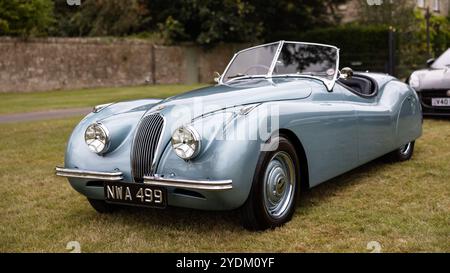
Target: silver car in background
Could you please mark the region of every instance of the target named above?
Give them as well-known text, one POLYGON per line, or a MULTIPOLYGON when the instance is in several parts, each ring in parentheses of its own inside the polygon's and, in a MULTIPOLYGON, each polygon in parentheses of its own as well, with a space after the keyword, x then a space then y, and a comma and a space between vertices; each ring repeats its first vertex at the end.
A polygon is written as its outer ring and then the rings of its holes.
POLYGON ((450 116, 450 47, 437 59, 431 59, 427 61, 428 68, 415 71, 412 73, 408 80, 409 85, 417 92, 422 105, 422 110, 424 115, 431 115, 450 116))

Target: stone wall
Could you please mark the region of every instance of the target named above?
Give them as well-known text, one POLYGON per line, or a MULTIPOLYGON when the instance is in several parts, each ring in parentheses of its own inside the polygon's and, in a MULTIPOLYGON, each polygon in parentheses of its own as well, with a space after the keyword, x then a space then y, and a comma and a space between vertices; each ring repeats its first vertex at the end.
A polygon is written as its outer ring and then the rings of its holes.
POLYGON ((123 86, 148 84, 212 82, 214 71, 222 72, 235 51, 242 47, 242 45, 222 45, 210 50, 206 50, 192 46, 159 46, 143 40, 95 38, 48 38, 24 40, 16 38, 0 37, 0 92, 25 92, 49 90, 123 86))

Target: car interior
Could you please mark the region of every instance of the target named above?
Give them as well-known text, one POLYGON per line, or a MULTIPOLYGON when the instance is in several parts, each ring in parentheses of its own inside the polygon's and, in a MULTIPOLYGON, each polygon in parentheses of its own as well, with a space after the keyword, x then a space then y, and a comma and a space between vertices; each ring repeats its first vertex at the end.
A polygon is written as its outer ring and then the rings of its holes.
POLYGON ((355 74, 349 79, 339 79, 338 82, 351 91, 359 95, 366 97, 375 95, 377 91, 377 86, 374 80, 369 77, 355 74))

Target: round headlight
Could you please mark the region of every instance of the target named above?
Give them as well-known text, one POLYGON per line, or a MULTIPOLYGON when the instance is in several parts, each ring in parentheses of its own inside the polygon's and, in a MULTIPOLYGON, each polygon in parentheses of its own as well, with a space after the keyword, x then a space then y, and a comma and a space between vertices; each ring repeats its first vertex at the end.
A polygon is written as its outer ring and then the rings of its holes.
POLYGON ((100 123, 95 123, 88 126, 85 132, 85 141, 88 146, 90 150, 98 154, 104 153, 107 150, 109 142, 109 135, 108 131, 105 126, 100 123))
POLYGON ((181 127, 176 130, 173 134, 171 139, 172 147, 177 155, 181 158, 187 160, 193 158, 197 155, 200 150, 200 139, 199 135, 195 129, 190 126, 185 127, 181 127))

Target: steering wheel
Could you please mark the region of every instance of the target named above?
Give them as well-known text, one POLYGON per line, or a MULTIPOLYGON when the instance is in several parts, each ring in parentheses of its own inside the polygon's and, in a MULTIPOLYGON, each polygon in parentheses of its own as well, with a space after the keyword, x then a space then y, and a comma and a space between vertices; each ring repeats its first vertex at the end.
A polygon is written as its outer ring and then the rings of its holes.
POLYGON ((252 65, 248 67, 248 69, 244 72, 244 76, 245 75, 249 74, 249 71, 253 69, 262 68, 267 70, 267 73, 270 69, 270 67, 265 65, 259 64, 255 64, 257 65, 252 65))

